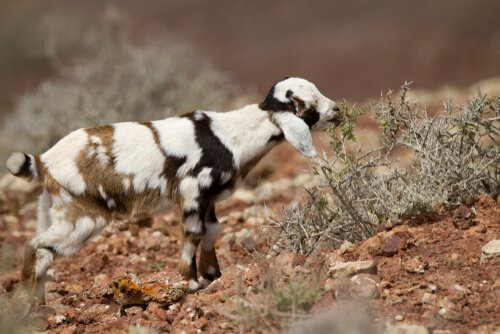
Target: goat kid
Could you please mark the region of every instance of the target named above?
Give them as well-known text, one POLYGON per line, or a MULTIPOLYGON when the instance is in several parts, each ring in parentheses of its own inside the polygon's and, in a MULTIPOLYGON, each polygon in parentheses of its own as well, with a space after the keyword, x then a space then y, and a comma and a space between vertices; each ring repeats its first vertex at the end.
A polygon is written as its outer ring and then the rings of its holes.
POLYGON ((313 83, 299 78, 285 78, 274 85, 262 103, 249 105, 237 110, 222 113, 198 110, 182 116, 147 122, 128 122, 76 130, 62 139, 48 151, 40 155, 13 153, 6 163, 12 175, 41 183, 43 190, 38 205, 38 217, 35 237, 26 243, 22 277, 25 286, 33 289, 40 303, 44 303, 44 285, 46 273, 56 255, 69 255, 78 251, 84 242, 97 234, 115 217, 143 214, 168 203, 178 203, 182 211, 183 240, 179 271, 188 282, 188 290, 194 292, 220 277, 221 273, 214 246, 220 227, 214 212, 214 203, 229 192, 270 149, 284 139, 306 157, 314 157, 316 153, 309 130, 324 128, 328 122, 337 122, 339 109, 336 103, 322 95, 313 83), (199 269, 196 265, 197 246, 201 247, 199 269), (198 281, 198 270, 203 280, 198 281))

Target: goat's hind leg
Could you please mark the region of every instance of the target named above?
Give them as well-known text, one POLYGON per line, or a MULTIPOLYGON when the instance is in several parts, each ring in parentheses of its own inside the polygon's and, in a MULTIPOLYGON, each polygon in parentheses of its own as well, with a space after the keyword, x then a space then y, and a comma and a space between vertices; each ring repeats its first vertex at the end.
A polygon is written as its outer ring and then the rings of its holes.
POLYGON ((215 242, 220 229, 220 225, 215 215, 214 205, 212 204, 207 212, 204 223, 206 232, 201 241, 200 263, 199 267, 200 273, 203 278, 202 285, 204 287, 208 286, 212 281, 220 277, 221 275, 220 267, 218 261, 215 250, 215 242))
MULTIPOLYGON (((53 261, 54 254, 54 250, 50 248, 38 248, 32 245, 31 240, 25 243, 23 266, 21 274, 21 280, 24 288, 27 289, 29 294, 37 297, 40 303, 44 304, 44 297, 45 275, 50 265, 53 261)), ((52 206, 52 199, 45 188, 40 197, 38 202, 37 219, 36 234, 39 235, 46 231, 51 226, 50 209, 52 206)))
POLYGON ((47 271, 52 263, 56 254, 65 255, 70 255, 79 250, 84 242, 101 230, 106 225, 106 221, 103 217, 93 218, 86 216, 78 209, 68 207, 66 208, 53 208, 50 215, 52 220, 51 225, 43 232, 27 243, 26 250, 25 263, 23 271, 23 279, 30 282, 40 303, 44 303, 45 298, 45 293, 44 289, 47 271))
POLYGON ((182 252, 179 267, 180 272, 184 279, 188 280, 188 292, 195 292, 197 291, 202 287, 198 281, 196 262, 196 250, 205 232, 202 220, 202 216, 198 210, 187 211, 183 210, 183 241, 182 252))

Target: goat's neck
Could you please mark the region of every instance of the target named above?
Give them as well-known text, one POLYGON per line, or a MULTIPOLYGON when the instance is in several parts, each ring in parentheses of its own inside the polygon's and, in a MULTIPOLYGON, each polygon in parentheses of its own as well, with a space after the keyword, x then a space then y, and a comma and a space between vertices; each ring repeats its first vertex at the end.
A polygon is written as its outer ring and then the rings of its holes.
POLYGON ((234 157, 235 163, 238 168, 250 162, 260 158, 276 145, 280 141, 271 139, 282 134, 281 130, 272 122, 268 112, 259 108, 257 104, 253 104, 244 107, 240 109, 223 113, 210 112, 208 113, 211 119, 212 130, 232 152, 234 157))

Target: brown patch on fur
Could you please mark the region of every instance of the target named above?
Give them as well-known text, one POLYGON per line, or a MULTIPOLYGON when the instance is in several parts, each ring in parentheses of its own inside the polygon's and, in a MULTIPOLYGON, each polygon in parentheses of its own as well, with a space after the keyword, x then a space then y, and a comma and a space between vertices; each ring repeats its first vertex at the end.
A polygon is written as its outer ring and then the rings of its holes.
POLYGON ((292 96, 292 98, 295 102, 298 107, 297 110, 297 114, 300 115, 306 110, 306 103, 300 98, 296 96, 292 96))
POLYGON ((35 156, 35 162, 36 168, 40 182, 41 182, 46 190, 52 195, 59 195, 60 188, 61 188, 59 184, 52 176, 45 165, 41 160, 40 156, 35 156))
POLYGON ((189 242, 197 246, 200 242, 202 237, 203 237, 203 234, 197 234, 188 232, 184 232, 185 234, 185 242, 189 242))
POLYGON ((182 276, 187 280, 192 279, 197 281, 197 273, 195 257, 194 256, 191 262, 192 263, 187 263, 181 260, 179 264, 179 271, 182 276))
MULTIPOLYGON (((164 167, 163 171, 161 175, 167 179, 167 192, 170 199, 176 200, 178 196, 178 189, 179 181, 176 174, 178 170, 186 161, 188 157, 180 157, 170 156, 166 154, 161 145, 160 138, 159 134, 156 128, 154 128, 151 122, 143 122, 141 124, 149 128, 153 135, 156 144, 159 150, 163 153, 165 160, 164 167)), ((194 111, 190 113, 191 115, 194 111)))
POLYGON ((36 250, 28 240, 25 244, 24 253, 24 258, 23 265, 21 273, 21 279, 23 283, 27 285, 32 285, 31 286, 35 284, 35 277, 36 255, 36 250))
POLYGON ((140 193, 134 193, 133 188, 132 176, 121 173, 119 173, 113 168, 114 158, 112 153, 114 129, 112 126, 104 126, 100 127, 84 129, 89 135, 88 143, 85 147, 78 155, 76 159, 76 164, 87 186, 86 191, 80 195, 73 195, 74 201, 79 207, 90 209, 96 213, 100 214, 109 219, 112 213, 128 215, 134 215, 146 212, 159 206, 164 199, 159 189, 146 189, 140 193), (104 165, 99 158, 97 150, 101 144, 105 150, 106 154, 109 157, 110 165, 104 165), (122 182, 128 179, 130 183, 130 188, 126 191, 122 182), (102 143, 93 143, 89 136, 98 137, 102 143), (106 197, 105 199, 99 191, 99 186, 103 187, 106 197), (116 207, 109 207, 107 201, 112 199, 116 207), (88 154, 92 149, 94 153, 88 154))

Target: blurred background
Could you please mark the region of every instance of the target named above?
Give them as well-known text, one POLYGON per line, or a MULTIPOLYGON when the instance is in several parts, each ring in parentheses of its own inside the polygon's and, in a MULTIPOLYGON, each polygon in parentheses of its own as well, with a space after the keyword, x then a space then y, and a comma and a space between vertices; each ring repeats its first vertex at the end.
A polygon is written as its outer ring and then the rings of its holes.
POLYGON ((324 94, 335 100, 343 98, 361 102, 380 96, 380 92, 398 88, 405 80, 413 80, 415 88, 431 90, 444 87, 468 87, 482 80, 500 75, 500 2, 452 0, 430 1, 374 1, 320 0, 311 2, 294 0, 259 1, 131 0, 110 1, 28 0, 0 0, 0 158, 4 159, 15 138, 16 150, 38 151, 46 148, 70 129, 122 120, 158 118, 195 108, 221 110, 248 102, 258 102, 275 81, 286 76, 301 76, 315 83, 324 94))

